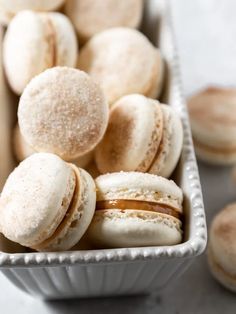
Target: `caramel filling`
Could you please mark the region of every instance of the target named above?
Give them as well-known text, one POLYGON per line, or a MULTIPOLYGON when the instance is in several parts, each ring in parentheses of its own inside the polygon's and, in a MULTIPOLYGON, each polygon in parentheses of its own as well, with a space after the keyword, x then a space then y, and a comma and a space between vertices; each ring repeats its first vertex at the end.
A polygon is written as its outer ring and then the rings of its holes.
POLYGON ((155 212, 164 214, 172 216, 180 220, 182 220, 182 213, 179 212, 175 209, 168 205, 164 204, 159 204, 154 202, 135 200, 123 200, 119 199, 121 200, 115 200, 97 201, 96 206, 96 210, 102 210, 117 209, 126 210, 130 209, 137 210, 141 210, 155 212))

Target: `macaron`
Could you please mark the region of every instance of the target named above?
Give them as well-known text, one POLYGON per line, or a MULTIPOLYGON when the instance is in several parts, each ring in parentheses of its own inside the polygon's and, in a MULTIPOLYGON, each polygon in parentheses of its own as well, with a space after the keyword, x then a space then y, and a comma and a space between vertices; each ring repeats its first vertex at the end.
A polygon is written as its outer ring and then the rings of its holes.
POLYGON ((51 11, 59 8, 64 2, 64 0, 49 0, 51 1, 43 0, 20 0, 22 1, 16 0, 0 0, 0 23, 4 25, 8 25, 8 24, 14 16, 14 15, 23 10, 44 11, 51 11))
POLYGON ((101 86, 107 98, 110 105, 123 96, 134 93, 142 94, 148 97, 155 98, 160 94, 162 86, 164 68, 161 54, 143 34, 136 30, 124 27, 119 27, 106 30, 92 37, 81 50, 79 57, 78 64, 79 69, 83 70, 93 77, 101 86))
MULTIPOLYGON (((13 134, 13 143, 15 156, 18 161, 22 161, 31 155, 37 152, 31 148, 24 139, 21 133, 20 132, 19 125, 17 124, 14 129, 13 134)), ((89 165, 93 158, 93 151, 92 151, 88 153, 80 157, 79 156, 76 160, 70 161, 73 163, 78 167, 82 168, 86 168, 89 165)))
POLYGON ((68 18, 64 15, 60 13, 39 13, 31 11, 22 11, 13 18, 6 32, 3 45, 3 58, 6 75, 11 88, 15 93, 20 95, 26 86, 33 77, 47 69, 56 66, 62 66, 75 67, 77 62, 78 47, 76 35, 72 25, 68 18))
POLYGON ((210 230, 210 236, 208 248, 208 260, 210 269, 214 277, 224 286, 234 292, 236 292, 236 226, 236 203, 232 203, 219 212, 215 217, 211 225, 210 230))
POLYGON ((73 161, 94 149, 104 135, 108 122, 109 109, 104 95, 100 87, 85 73, 76 69, 65 67, 55 67, 45 71, 32 79, 25 89, 20 99, 18 111, 18 119, 21 132, 26 142, 36 151, 53 153, 68 161, 73 161))
POLYGON ((183 141, 183 131, 180 119, 176 112, 169 106, 161 104, 157 101, 138 94, 132 94, 121 98, 111 108, 109 121, 107 130, 103 139, 96 149, 95 158, 98 169, 102 173, 124 171, 131 171, 148 172, 169 178, 175 168, 181 153, 183 141))
POLYGON ((225 165, 236 164, 236 89, 210 87, 190 97, 188 101, 188 106, 195 148, 198 158, 204 161, 212 164, 225 165))
POLYGON ((97 189, 97 198, 95 214, 87 232, 89 238, 95 246, 104 247, 125 247, 148 246, 174 245, 182 242, 182 224, 183 210, 182 205, 183 199, 183 195, 181 190, 174 182, 162 177, 145 173, 131 172, 120 172, 99 176, 95 181, 97 189))
POLYGON ((83 42, 86 41, 96 34, 108 28, 124 26, 125 27, 137 28, 140 24, 142 18, 143 6, 143 0, 95 0, 67 0, 65 4, 65 12, 71 20, 74 25, 79 37, 83 42))
POLYGON ((96 200, 95 184, 90 175, 85 171, 71 164, 65 162, 54 154, 40 153, 31 156, 23 161, 10 175, 7 180, 0 197, 0 230, 3 235, 10 240, 39 251, 56 251, 67 250, 73 247, 80 239, 88 228, 94 213, 96 200))

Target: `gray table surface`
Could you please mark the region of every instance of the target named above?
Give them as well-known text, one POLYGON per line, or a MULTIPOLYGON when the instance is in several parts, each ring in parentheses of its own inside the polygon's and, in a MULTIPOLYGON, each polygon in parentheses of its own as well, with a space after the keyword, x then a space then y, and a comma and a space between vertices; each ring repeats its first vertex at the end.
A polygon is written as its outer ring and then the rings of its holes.
MULTIPOLYGON (((224 289, 214 281, 208 270, 206 256, 199 256, 182 277, 157 295, 149 296, 140 296, 116 298, 45 302, 33 298, 18 290, 0 274, 0 314, 25 314, 32 313, 36 314, 63 313, 71 314, 76 313, 125 313, 150 314, 154 313, 173 314, 181 313, 192 314, 231 314, 236 313, 236 296, 224 289)), ((236 5, 236 0, 172 0, 174 21, 183 79, 185 96, 187 96, 199 89, 211 84, 236 86, 236 21, 235 17, 236 5)), ((229 202, 236 200, 236 184, 232 183, 231 168, 217 168, 199 164, 208 224, 216 212, 229 202)))

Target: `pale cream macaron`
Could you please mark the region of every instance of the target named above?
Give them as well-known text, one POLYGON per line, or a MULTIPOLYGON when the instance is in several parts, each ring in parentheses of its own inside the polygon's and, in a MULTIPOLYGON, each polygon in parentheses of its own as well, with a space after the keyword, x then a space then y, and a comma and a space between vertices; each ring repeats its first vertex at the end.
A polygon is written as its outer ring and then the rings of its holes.
POLYGON ((95 158, 99 171, 102 173, 122 171, 135 171, 148 172, 169 178, 175 168, 181 153, 183 141, 183 131, 182 124, 179 117, 175 111, 169 106, 161 104, 157 101, 138 94, 134 94, 123 97, 114 104, 111 110, 108 127, 102 142, 98 146, 95 153, 95 158))
POLYGON ((14 15, 23 10, 44 11, 51 11, 59 8, 64 2, 64 0, 53 0, 47 1, 49 0, 0 0, 0 23, 4 25, 8 25, 8 24, 14 16, 14 15))
POLYGON ((121 27, 119 26, 127 27, 136 28, 140 25, 142 17, 143 9, 143 0, 95 0, 67 0, 65 4, 65 12, 71 20, 74 25, 79 37, 83 42, 86 41, 96 34, 106 29, 114 27, 121 27))
POLYGON ((236 89, 224 88, 218 88, 210 87, 189 98, 188 103, 192 132, 197 156, 202 160, 214 164, 225 165, 236 164, 236 89))
POLYGON ((67 250, 74 246, 80 239, 88 228, 94 213, 96 200, 96 193, 94 181, 87 172, 71 164, 66 163, 57 156, 53 154, 43 153, 33 155, 26 159, 12 172, 7 180, 2 192, 0 199, 0 230, 6 238, 25 246, 41 251, 54 251, 67 250))
POLYGON ((108 122, 109 108, 101 88, 85 73, 76 69, 65 67, 56 67, 47 70, 37 76, 27 85, 20 99, 18 111, 18 119, 21 132, 26 142, 35 150, 41 152, 49 152, 57 154, 63 159, 72 161, 85 154, 93 150, 102 138, 105 132, 108 122))
POLYGON ((162 57, 159 49, 155 48, 147 38, 143 34, 136 30, 128 28, 113 28, 104 31, 96 35, 82 48, 79 56, 78 67, 91 75, 101 86, 107 98, 110 105, 123 96, 134 93, 139 93, 155 99, 160 94, 162 86, 164 69, 162 57))
POLYGON ((100 176, 95 181, 97 189, 97 201, 95 214, 87 232, 89 239, 96 245, 100 247, 124 247, 147 246, 172 245, 179 244, 182 240, 182 225, 183 207, 182 209, 183 195, 181 189, 173 182, 161 177, 154 175, 135 172, 120 172, 100 176))
POLYGON ((214 277, 224 286, 232 291, 236 292, 236 203, 232 203, 219 212, 214 219, 211 226, 210 231, 210 236, 208 250, 208 258, 210 269, 214 277))
MULTIPOLYGON (((18 123, 14 128, 13 135, 13 146, 16 159, 20 162, 36 152, 35 150, 30 147, 24 139, 20 131, 18 123)), ((73 163, 78 167, 83 168, 85 169, 91 162, 93 158, 93 151, 91 151, 80 157, 75 160, 70 161, 73 163)))
POLYGON ((13 91, 20 95, 26 86, 33 77, 47 69, 56 66, 61 66, 76 67, 78 50, 77 38, 75 32, 71 23, 67 17, 60 13, 39 13, 31 11, 22 11, 14 17, 9 26, 5 35, 3 46, 3 58, 6 75, 9 83, 13 91))

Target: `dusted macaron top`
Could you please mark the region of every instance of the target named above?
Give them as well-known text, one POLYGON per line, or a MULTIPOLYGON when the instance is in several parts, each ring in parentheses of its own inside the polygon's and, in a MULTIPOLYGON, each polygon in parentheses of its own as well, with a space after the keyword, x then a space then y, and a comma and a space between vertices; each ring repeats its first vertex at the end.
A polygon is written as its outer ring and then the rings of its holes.
POLYGON ((119 27, 106 30, 92 37, 80 51, 78 63, 78 67, 91 75, 101 86, 108 100, 109 104, 112 104, 123 96, 134 93, 139 93, 149 97, 156 98, 160 92, 163 75, 163 61, 159 50, 153 46, 151 42, 141 33, 133 29, 122 27, 119 27))
POLYGON ((19 126, 22 134, 29 145, 37 151, 48 152, 54 153, 67 160, 72 160, 92 150, 103 137, 108 121, 108 106, 103 93, 98 85, 85 73, 75 69, 64 67, 56 67, 47 70, 34 78, 26 87, 20 99, 18 111, 19 126))
POLYGON ((69 165, 55 155, 46 153, 35 154, 26 159, 12 172, 7 180, 2 192, 0 199, 0 229, 3 234, 11 240, 26 246, 32 246, 41 242, 51 236, 63 218, 68 208, 74 193, 75 185, 75 176, 73 171, 69 165))

